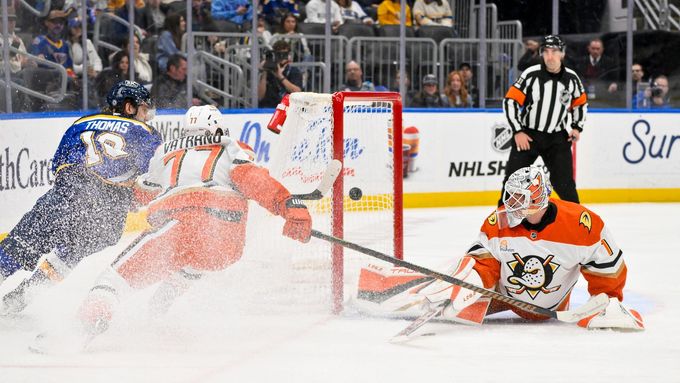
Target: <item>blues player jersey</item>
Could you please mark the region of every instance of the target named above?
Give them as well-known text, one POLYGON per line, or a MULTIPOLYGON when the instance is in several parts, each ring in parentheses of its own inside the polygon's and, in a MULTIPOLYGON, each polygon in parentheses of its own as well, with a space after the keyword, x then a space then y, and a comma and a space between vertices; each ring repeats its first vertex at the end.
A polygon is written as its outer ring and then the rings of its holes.
POLYGON ((52 169, 57 173, 62 169, 69 166, 81 166, 93 173, 108 183, 126 186, 130 186, 139 175, 147 171, 149 162, 155 150, 160 144, 162 140, 160 134, 144 123, 139 121, 114 115, 98 114, 79 118, 65 133, 53 158, 52 169))

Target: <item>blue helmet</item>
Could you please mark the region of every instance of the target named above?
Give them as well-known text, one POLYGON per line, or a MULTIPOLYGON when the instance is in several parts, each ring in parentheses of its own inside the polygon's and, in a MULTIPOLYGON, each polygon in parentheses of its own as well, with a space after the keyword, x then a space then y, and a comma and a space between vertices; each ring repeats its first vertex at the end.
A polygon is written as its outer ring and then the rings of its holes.
POLYGON ((153 107, 153 105, 150 92, 143 86, 136 82, 128 80, 124 80, 114 85, 109 92, 106 99, 108 105, 114 110, 123 107, 125 99, 130 99, 134 102, 135 106, 145 103, 150 107, 153 107))

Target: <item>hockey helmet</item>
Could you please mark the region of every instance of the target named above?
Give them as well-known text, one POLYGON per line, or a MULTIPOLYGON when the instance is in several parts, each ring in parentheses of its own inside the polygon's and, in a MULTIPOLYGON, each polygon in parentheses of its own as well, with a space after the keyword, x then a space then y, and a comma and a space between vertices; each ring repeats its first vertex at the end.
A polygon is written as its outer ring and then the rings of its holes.
POLYGON ((229 134, 227 129, 222 127, 223 117, 218 108, 212 105, 206 105, 202 106, 192 106, 185 114, 184 136, 205 135, 213 135, 218 134, 228 136, 229 134))
POLYGON ((552 48, 557 49, 563 53, 566 46, 560 36, 556 35, 546 35, 540 45, 540 53, 543 53, 544 48, 552 48))
POLYGON ((119 107, 123 105, 126 99, 132 99, 136 106, 143 104, 145 104, 150 107, 153 107, 153 105, 150 92, 142 85, 134 81, 124 80, 114 85, 109 92, 106 99, 108 105, 113 108, 119 107))
POLYGON ((533 165, 532 166, 521 168, 510 175, 505 185, 503 196, 503 202, 509 217, 513 219, 518 223, 525 218, 548 206, 549 199, 552 189, 549 180, 541 167, 533 165))

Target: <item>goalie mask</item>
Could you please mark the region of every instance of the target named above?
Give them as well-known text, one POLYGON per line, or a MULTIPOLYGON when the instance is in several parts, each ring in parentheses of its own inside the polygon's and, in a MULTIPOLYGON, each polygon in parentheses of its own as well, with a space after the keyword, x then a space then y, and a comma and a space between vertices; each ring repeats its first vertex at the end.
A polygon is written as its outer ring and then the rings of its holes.
POLYGON ((218 134, 222 135, 229 136, 229 132, 226 128, 222 128, 223 117, 220 111, 215 106, 209 105, 202 106, 192 106, 185 114, 185 122, 183 132, 183 136, 210 135, 214 135, 218 134))
POLYGON ((503 201, 507 215, 509 227, 513 227, 519 225, 523 219, 547 207, 551 191, 551 185, 546 175, 540 167, 532 165, 532 166, 522 168, 514 172, 509 178, 505 185, 503 197, 503 201))

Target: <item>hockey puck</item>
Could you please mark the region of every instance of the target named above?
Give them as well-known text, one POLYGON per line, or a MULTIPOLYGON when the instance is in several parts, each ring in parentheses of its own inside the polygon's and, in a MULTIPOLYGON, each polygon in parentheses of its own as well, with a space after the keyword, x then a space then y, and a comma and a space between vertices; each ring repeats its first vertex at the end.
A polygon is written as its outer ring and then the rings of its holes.
POLYGON ((354 187, 349 190, 349 195, 350 199, 355 200, 355 201, 360 200, 362 196, 362 192, 360 188, 356 187, 354 187))

